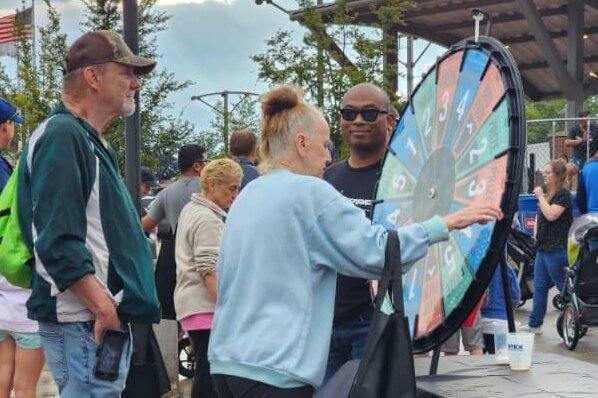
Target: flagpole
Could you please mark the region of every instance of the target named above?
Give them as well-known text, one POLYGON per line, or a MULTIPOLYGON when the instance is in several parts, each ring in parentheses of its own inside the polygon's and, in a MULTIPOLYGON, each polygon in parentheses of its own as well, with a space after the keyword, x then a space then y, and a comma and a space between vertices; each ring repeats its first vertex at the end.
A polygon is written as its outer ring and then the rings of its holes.
POLYGON ((36 73, 37 72, 36 67, 36 36, 35 13, 34 0, 31 0, 31 5, 32 11, 31 9, 32 17, 32 64, 34 73, 36 73))

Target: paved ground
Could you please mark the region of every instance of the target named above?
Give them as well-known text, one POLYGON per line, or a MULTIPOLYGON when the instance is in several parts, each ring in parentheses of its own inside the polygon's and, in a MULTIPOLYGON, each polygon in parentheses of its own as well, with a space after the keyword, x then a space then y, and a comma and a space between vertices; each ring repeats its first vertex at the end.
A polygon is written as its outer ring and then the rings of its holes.
MULTIPOLYGON (((543 329, 543 334, 536 336, 534 348, 537 351, 562 355, 593 363, 598 365, 598 328, 590 328, 586 336, 580 340, 575 351, 570 351, 566 349, 556 331, 555 325, 557 316, 559 312, 551 306, 549 301, 549 307, 543 329)), ((58 397, 57 391, 49 371, 44 370, 38 386, 38 397, 58 397)), ((185 398, 190 397, 190 390, 191 384, 189 380, 183 380, 179 382, 178 389, 169 394, 164 397, 176 397, 185 398)), ((531 309, 531 299, 521 308, 516 311, 516 320, 525 325, 531 309)))

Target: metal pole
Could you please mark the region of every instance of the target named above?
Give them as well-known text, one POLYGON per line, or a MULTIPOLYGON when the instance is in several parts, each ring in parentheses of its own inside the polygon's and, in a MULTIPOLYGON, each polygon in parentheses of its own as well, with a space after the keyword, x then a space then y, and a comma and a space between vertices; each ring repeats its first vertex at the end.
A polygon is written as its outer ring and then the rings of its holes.
MULTIPOLYGON (((322 44, 321 41, 324 37, 318 37, 317 52, 317 104, 319 108, 324 108, 324 65, 322 44)), ((317 0, 317 6, 322 6, 322 0, 317 0)), ((321 29, 325 29, 324 27, 321 29)))
POLYGON ((590 141, 592 140, 591 129, 591 120, 588 120, 588 124, 587 129, 588 140, 586 142, 586 160, 587 162, 590 158, 590 141))
MULTIPOLYGON (((125 177, 126 185, 132 200, 141 215, 140 184, 140 143, 139 128, 140 122, 139 103, 139 91, 136 91, 134 97, 136 106, 135 112, 132 116, 125 118, 125 177)), ((137 55, 139 51, 138 36, 138 7, 137 0, 123 0, 123 28, 125 41, 132 51, 137 55)))
POLYGON ((37 34, 36 36, 35 15, 35 11, 34 0, 31 0, 31 4, 32 26, 32 65, 34 72, 37 70, 36 65, 37 65, 36 56, 36 40, 37 34))
POLYGON ((407 37, 407 95, 409 99, 411 95, 413 90, 413 70, 414 66, 413 57, 413 36, 409 35, 407 37))
POLYGON ((438 346, 433 349, 433 351, 432 358, 430 364, 429 375, 435 375, 437 374, 440 355, 440 351, 441 347, 439 346, 438 346))
POLYGON ((557 157, 556 152, 556 123, 554 120, 552 123, 552 157, 553 159, 557 157))
POLYGON ((500 264, 499 264, 501 275, 503 292, 504 296, 505 304, 505 309, 507 314, 508 328, 510 333, 516 332, 514 317, 511 294, 510 292, 507 267, 506 256, 504 250, 503 250, 500 257, 500 264))
POLYGON ((228 91, 225 90, 222 95, 224 99, 224 111, 223 115, 224 127, 223 136, 225 152, 227 155, 229 151, 229 122, 228 99, 228 91))

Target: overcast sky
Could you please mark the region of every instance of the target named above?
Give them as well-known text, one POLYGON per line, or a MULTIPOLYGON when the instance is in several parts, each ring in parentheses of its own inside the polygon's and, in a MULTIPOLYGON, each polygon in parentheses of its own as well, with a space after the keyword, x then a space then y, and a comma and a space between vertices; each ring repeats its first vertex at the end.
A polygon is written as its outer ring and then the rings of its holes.
MULTIPOLYGON (((269 5, 257 6, 253 0, 157 0, 157 6, 170 14, 169 29, 158 34, 158 47, 163 56, 159 61, 159 65, 174 73, 178 80, 193 80, 194 85, 170 98, 174 103, 177 111, 183 111, 183 115, 194 123, 199 130, 206 127, 215 114, 208 107, 196 101, 190 101, 190 96, 225 90, 263 92, 268 88, 265 84, 257 81, 257 67, 249 57, 265 50, 265 41, 280 29, 295 31, 298 40, 303 32, 303 28, 290 20, 285 14, 269 5)), ((62 16, 61 25, 63 32, 68 35, 67 44, 72 43, 81 33, 79 25, 82 19, 82 6, 80 0, 52 0, 52 4, 58 9, 62 16)), ((8 14, 21 4, 21 0, 0 0, 0 16, 8 14)), ((41 1, 36 0, 35 18, 38 26, 46 23, 46 7, 41 1)), ((424 56, 418 68, 418 75, 431 64, 440 51, 435 49, 424 56)), ((276 0, 276 3, 288 9, 297 8, 296 0, 276 0)), ((7 57, 0 57, 0 62, 7 66, 9 72, 14 70, 14 61, 7 57)), ((218 98, 213 97, 205 99, 214 103, 218 98)), ((416 41, 418 47, 423 47, 424 42, 416 41)))

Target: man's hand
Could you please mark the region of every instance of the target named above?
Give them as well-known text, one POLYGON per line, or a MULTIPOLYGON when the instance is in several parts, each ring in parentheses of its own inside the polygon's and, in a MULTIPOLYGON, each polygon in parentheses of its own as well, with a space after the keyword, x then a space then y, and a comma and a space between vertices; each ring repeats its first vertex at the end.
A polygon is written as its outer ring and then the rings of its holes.
POLYGON ((98 343, 101 339, 104 329, 110 329, 121 330, 121 323, 118 317, 116 309, 116 304, 93 274, 87 274, 78 280, 73 284, 69 288, 86 307, 94 314, 95 318, 94 337, 98 343))
POLYGON ((96 342, 100 342, 104 331, 106 329, 121 330, 121 323, 119 319, 116 311, 116 307, 112 304, 112 308, 107 310, 105 314, 98 315, 96 314, 94 329, 94 338, 96 342))
POLYGON ((443 218, 449 231, 456 229, 463 229, 474 223, 486 224, 487 222, 502 219, 504 215, 500 207, 492 205, 485 205, 483 206, 471 206, 465 209, 447 215, 443 218))

